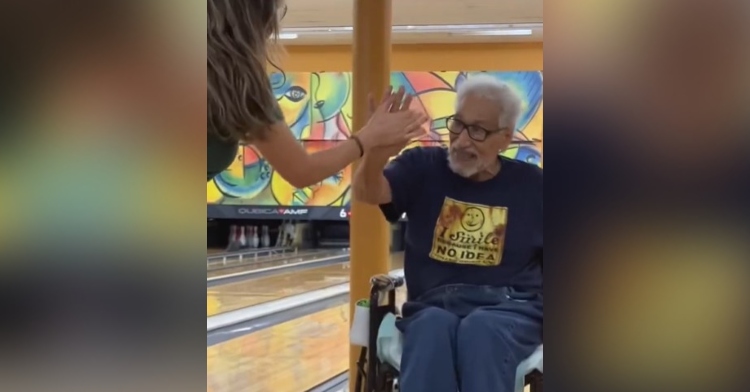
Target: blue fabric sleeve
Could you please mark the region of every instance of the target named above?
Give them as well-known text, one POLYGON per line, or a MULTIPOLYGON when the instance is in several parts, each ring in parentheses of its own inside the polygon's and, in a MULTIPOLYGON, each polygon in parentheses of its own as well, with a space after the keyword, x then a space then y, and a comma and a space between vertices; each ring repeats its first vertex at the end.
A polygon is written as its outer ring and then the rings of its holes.
POLYGON ((384 170, 384 175, 389 183, 391 189, 392 199, 391 203, 381 205, 381 210, 388 221, 396 223, 405 212, 408 215, 415 196, 424 183, 424 172, 426 164, 426 159, 424 151, 420 148, 415 148, 406 151, 389 163, 384 170))

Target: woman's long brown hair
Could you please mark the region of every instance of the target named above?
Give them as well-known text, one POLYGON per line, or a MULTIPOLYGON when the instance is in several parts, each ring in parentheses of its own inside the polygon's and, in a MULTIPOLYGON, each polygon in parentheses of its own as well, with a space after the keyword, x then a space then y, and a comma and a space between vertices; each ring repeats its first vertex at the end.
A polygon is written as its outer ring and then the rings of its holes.
POLYGON ((283 119, 276 103, 266 71, 266 66, 269 62, 269 46, 278 37, 281 11, 283 6, 280 0, 208 0, 208 25, 207 30, 208 132, 213 133, 223 140, 249 142, 263 138, 270 125, 283 119))

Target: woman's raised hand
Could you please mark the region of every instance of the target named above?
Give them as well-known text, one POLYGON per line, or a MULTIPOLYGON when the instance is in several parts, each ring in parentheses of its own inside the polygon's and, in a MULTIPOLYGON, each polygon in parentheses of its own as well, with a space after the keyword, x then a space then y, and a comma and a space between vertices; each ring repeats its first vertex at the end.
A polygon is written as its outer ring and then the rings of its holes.
POLYGON ((368 122, 362 130, 357 134, 366 152, 374 148, 381 148, 385 147, 399 151, 405 147, 409 142, 425 134, 426 130, 423 126, 430 118, 424 114, 410 109, 413 96, 405 94, 405 90, 402 86, 395 94, 391 88, 387 89, 380 104, 376 105, 373 95, 369 96, 370 112, 370 117, 368 122))

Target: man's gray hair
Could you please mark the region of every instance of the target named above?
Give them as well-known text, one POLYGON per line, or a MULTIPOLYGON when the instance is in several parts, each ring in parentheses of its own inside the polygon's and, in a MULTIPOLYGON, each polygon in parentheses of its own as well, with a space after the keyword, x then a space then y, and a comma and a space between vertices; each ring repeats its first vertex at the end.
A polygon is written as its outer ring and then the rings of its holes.
POLYGON ((522 112, 522 103, 521 99, 510 86, 494 77, 487 74, 476 74, 471 76, 461 84, 457 90, 456 109, 457 111, 466 95, 478 95, 482 97, 493 101, 497 106, 501 108, 501 114, 497 124, 501 128, 508 128, 514 132, 522 112))

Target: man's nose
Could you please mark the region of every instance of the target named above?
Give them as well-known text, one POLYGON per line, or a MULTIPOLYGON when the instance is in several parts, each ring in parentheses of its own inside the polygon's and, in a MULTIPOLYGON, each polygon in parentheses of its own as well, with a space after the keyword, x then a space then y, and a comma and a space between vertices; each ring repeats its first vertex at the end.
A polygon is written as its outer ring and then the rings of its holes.
POLYGON ((468 147, 472 145, 472 140, 469 136, 467 130, 465 130, 459 134, 454 140, 454 145, 455 143, 457 147, 468 147))

